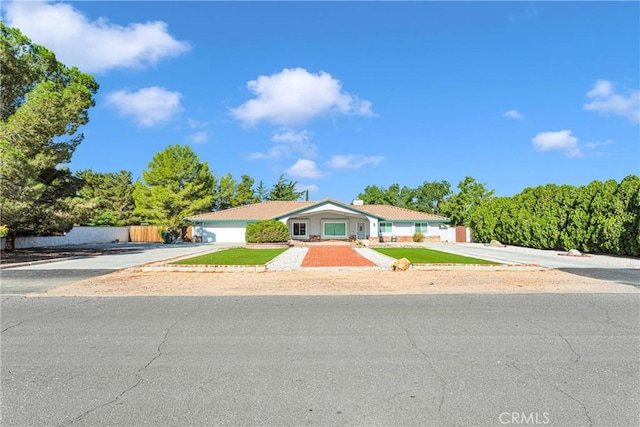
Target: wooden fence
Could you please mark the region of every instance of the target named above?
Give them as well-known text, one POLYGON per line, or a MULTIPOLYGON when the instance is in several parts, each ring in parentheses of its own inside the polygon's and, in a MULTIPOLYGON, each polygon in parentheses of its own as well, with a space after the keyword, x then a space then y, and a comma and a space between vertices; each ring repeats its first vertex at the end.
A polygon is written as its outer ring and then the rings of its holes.
POLYGON ((130 242, 162 242, 163 240, 160 232, 162 228, 161 226, 129 226, 130 242))
MULTIPOLYGON (((130 242, 163 242, 163 240, 160 232, 163 228, 160 226, 130 226, 129 229, 130 242)), ((186 235, 189 239, 193 239, 193 227, 189 226, 186 230, 186 235)))

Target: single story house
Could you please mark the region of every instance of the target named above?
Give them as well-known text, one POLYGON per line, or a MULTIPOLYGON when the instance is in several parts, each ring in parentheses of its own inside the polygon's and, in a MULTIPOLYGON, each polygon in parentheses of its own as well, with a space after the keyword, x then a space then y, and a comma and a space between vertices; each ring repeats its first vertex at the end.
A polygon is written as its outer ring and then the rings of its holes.
POLYGON ((411 241, 415 232, 420 232, 425 236, 425 240, 436 241, 444 241, 450 235, 447 231, 449 219, 437 215, 386 205, 365 205, 357 199, 351 204, 328 198, 318 201, 270 201, 191 216, 184 219, 193 224, 193 236, 200 236, 203 242, 245 242, 245 229, 248 223, 264 220, 279 220, 287 225, 293 240, 312 241, 331 240, 370 239, 376 241, 411 241))

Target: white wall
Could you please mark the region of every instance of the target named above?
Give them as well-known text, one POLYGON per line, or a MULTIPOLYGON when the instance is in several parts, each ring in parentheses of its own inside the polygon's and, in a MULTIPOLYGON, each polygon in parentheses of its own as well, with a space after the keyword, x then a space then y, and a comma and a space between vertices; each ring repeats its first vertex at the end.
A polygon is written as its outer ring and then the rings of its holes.
MULTIPOLYGON (((452 226, 448 226, 447 228, 443 229, 439 229, 433 234, 439 234, 442 242, 456 242, 456 227, 452 226)), ((466 242, 471 242, 471 230, 468 226, 466 229, 466 242)), ((431 225, 429 229, 431 232, 431 225)))
MULTIPOLYGON (((88 227, 78 226, 61 236, 17 236, 15 244, 15 249, 22 249, 40 247, 50 247, 82 244, 97 243, 110 243, 115 241, 124 242, 129 242, 129 231, 128 227, 88 227)), ((6 238, 3 238, 1 248, 4 250, 6 238)))

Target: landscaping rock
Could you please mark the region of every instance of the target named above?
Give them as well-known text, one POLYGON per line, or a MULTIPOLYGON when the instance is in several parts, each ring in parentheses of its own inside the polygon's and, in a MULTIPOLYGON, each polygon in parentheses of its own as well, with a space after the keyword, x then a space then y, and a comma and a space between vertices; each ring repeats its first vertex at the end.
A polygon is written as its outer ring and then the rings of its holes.
POLYGON ((405 271, 409 269, 411 265, 411 262, 406 258, 402 258, 395 261, 392 266, 392 270, 395 271, 405 271))
POLYGON ((568 257, 569 256, 582 256, 583 254, 579 251, 575 249, 572 249, 567 252, 568 257))
POLYGON ((506 247, 506 245, 502 244, 500 241, 496 240, 491 240, 489 246, 494 247, 506 247))

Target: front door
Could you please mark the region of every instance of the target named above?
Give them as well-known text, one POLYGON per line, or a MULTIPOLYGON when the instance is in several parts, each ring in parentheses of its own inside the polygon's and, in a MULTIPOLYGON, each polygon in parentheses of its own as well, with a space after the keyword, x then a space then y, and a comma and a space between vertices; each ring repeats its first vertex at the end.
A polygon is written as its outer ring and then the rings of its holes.
POLYGON ((365 237, 365 223, 362 222, 358 222, 357 225, 357 239, 360 240, 364 239, 365 237))

